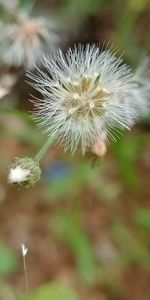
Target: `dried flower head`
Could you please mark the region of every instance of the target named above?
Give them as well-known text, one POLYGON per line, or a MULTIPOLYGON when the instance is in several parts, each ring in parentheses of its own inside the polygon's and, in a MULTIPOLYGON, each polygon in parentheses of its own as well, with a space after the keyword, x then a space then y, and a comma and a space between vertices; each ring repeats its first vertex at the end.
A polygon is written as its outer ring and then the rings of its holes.
POLYGON ((33 85, 42 95, 41 99, 34 100, 35 111, 35 115, 40 124, 45 127, 45 131, 50 135, 59 141, 64 144, 65 149, 69 148, 73 153, 80 143, 83 155, 88 148, 95 144, 97 140, 103 139, 104 133, 107 141, 116 139, 119 129, 130 128, 137 116, 136 101, 132 95, 133 91, 138 87, 132 80, 132 73, 130 69, 127 65, 122 63, 122 58, 118 58, 109 50, 101 51, 99 47, 94 45, 88 45, 86 46, 78 45, 73 50, 69 49, 65 57, 60 49, 54 57, 44 58, 44 65, 46 68, 46 73, 37 68, 37 74, 28 73, 29 78, 33 80, 33 85))
POLYGON ((35 63, 39 63, 41 58, 45 52, 49 49, 49 50, 54 51, 59 40, 55 30, 55 24, 44 18, 40 17, 30 17, 24 12, 20 12, 17 16, 15 21, 7 25, 5 23, 1 29, 0 40, 2 50, 2 57, 8 64, 17 66, 23 66, 30 69, 33 68, 35 63))

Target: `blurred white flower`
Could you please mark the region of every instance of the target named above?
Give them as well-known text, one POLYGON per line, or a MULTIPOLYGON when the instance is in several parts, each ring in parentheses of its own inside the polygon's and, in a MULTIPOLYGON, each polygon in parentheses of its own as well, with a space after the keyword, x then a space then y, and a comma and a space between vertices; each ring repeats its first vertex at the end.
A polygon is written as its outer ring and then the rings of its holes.
POLYGON ((25 12, 21 12, 16 16, 16 20, 8 25, 4 23, 1 27, 0 42, 2 50, 2 59, 8 64, 16 66, 23 66, 30 69, 33 68, 35 63, 39 63, 42 56, 48 51, 54 51, 58 43, 59 39, 58 34, 56 34, 56 28, 55 24, 51 21, 41 17, 29 17, 25 12))
POLYGON ((46 72, 40 71, 37 67, 37 76, 29 72, 28 77, 33 80, 33 86, 44 96, 38 101, 34 99, 35 112, 35 116, 41 125, 45 127, 45 131, 60 142, 64 144, 65 149, 69 149, 74 153, 80 143, 83 155, 86 150, 98 141, 103 140, 104 133, 108 142, 110 139, 115 140, 118 134, 118 129, 130 128, 137 116, 136 102, 133 106, 134 98, 130 96, 137 86, 132 80, 132 74, 129 67, 122 63, 122 58, 117 58, 110 50, 101 51, 98 46, 92 45, 85 46, 80 45, 71 50, 70 48, 65 57, 60 49, 55 57, 45 58, 43 63, 46 68, 46 72))
POLYGON ((0 0, 0 4, 2 4, 6 9, 11 10, 15 9, 17 6, 19 1, 17 0, 0 0))
POLYGON ((150 112, 150 59, 149 57, 145 57, 141 62, 135 72, 132 78, 133 82, 134 82, 137 84, 137 88, 133 91, 132 96, 133 94, 134 99, 133 103, 136 103, 136 107, 140 113, 142 117, 147 116, 150 112))
POLYGON ((1 99, 6 96, 9 92, 9 90, 5 88, 0 86, 0 99, 1 99))
POLYGON ((5 73, 6 74, 2 74, 0 77, 0 99, 7 95, 11 90, 14 85, 17 81, 17 76, 15 74, 5 73))
POLYGON ((22 242, 21 247, 22 255, 23 257, 27 255, 28 249, 28 247, 27 249, 23 243, 22 242))

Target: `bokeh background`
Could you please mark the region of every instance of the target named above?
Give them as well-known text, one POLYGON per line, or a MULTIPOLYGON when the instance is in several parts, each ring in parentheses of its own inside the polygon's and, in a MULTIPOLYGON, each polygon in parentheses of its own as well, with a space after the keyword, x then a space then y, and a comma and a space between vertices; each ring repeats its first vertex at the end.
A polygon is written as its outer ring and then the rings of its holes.
POLYGON ((26 66, 15 66, 3 58, 3 30, 7 24, 11 25, 14 21, 12 17, 13 13, 27 12, 34 17, 41 16, 52 22, 59 46, 65 52, 67 48, 75 43, 103 43, 112 45, 119 53, 123 53, 125 61, 135 68, 143 56, 150 53, 150 1, 142 0, 48 0, 30 1, 0 0, 1 31, 0 36, 0 182, 0 300, 14 300, 18 299, 37 300, 150 300, 150 166, 149 119, 143 119, 129 132, 125 132, 119 141, 109 146, 106 156, 93 167, 90 160, 82 157, 79 153, 73 156, 63 151, 60 147, 53 145, 43 159, 41 164, 43 172, 42 179, 34 188, 26 190, 19 190, 7 184, 7 168, 13 158, 17 156, 34 155, 44 142, 46 138, 32 120, 29 113, 32 109, 32 103, 28 100, 31 94, 35 93, 26 82, 26 66), (22 242, 29 248, 26 260, 29 285, 29 291, 25 292, 25 280, 21 249, 22 242))

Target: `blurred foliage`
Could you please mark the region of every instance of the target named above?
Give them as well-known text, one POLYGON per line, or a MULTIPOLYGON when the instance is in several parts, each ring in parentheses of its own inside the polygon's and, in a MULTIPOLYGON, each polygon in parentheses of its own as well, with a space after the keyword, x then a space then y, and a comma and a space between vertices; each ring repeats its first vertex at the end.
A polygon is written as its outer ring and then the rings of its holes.
MULTIPOLYGON (((129 60, 130 60, 132 64, 136 65, 139 58, 140 58, 142 49, 141 48, 141 47, 137 41, 137 36, 135 32, 135 28, 136 22, 141 13, 145 10, 144 9, 148 8, 150 4, 149 0, 126 0, 128 1, 124 1, 124 9, 122 10, 120 5, 121 13, 120 10, 118 16, 116 13, 116 29, 114 35, 114 43, 118 45, 119 48, 123 51, 125 50, 129 60)), ((121 5, 121 0, 120 3, 121 5)))
POLYGON ((78 268, 81 280, 82 281, 86 283, 90 283, 95 281, 97 277, 97 271, 96 263, 94 257, 94 253, 92 249, 92 247, 88 238, 85 233, 81 228, 81 226, 79 220, 79 215, 77 215, 73 212, 70 214, 65 215, 61 214, 58 214, 54 216, 54 221, 56 233, 57 233, 59 238, 63 241, 65 241, 72 251, 73 254, 78 268))
POLYGON ((22 299, 23 300, 52 300, 50 299, 57 300, 78 300, 78 298, 75 292, 75 291, 70 288, 67 288, 55 283, 51 283, 51 284, 44 285, 33 292, 31 294, 23 296, 22 299))
POLYGON ((122 136, 120 138, 116 143, 112 143, 111 148, 116 158, 116 162, 118 167, 119 174, 127 188, 130 188, 133 192, 139 189, 140 188, 140 184, 137 172, 137 168, 136 165, 139 153, 141 152, 145 145, 149 143, 149 133, 142 133, 142 134, 134 132, 134 138, 131 134, 131 136, 125 134, 122 136))
POLYGON ((13 290, 10 286, 9 284, 5 284, 4 282, 0 280, 0 289, 1 295, 0 293, 1 299, 2 300, 16 300, 16 298, 15 294, 13 290))
MULTIPOLYGON (((99 171, 99 169, 92 169, 90 163, 82 162, 81 162, 74 165, 68 165, 68 171, 65 175, 64 171, 61 176, 58 178, 59 174, 55 179, 53 172, 51 178, 50 176, 50 181, 46 191, 47 196, 51 196, 48 198, 58 199, 58 197, 67 197, 72 196, 72 197, 76 196, 77 197, 80 192, 82 187, 86 184, 90 184, 91 181, 92 183, 92 178, 96 177, 99 171)), ((60 173, 60 170, 57 171, 60 173)), ((51 168, 51 166, 48 167, 51 168)))
POLYGON ((150 260, 149 251, 145 244, 143 240, 142 241, 138 235, 139 234, 134 234, 130 229, 122 223, 120 222, 114 222, 116 223, 112 224, 111 231, 114 238, 114 240, 118 245, 120 248, 120 258, 122 263, 126 265, 133 263, 136 263, 141 265, 145 268, 149 270, 150 270, 150 260))
POLYGON ((31 11, 35 5, 36 4, 36 0, 19 0, 18 2, 18 6, 22 9, 26 9, 27 11, 31 11))
POLYGON ((15 271, 17 266, 17 259, 13 251, 3 243, 1 241, 0 243, 0 275, 2 276, 7 275, 15 271))
POLYGON ((13 127, 12 130, 7 128, 1 127, 0 131, 0 135, 3 136, 7 135, 8 136, 12 136, 16 137, 22 142, 26 142, 31 143, 38 146, 42 144, 44 142, 45 138, 42 134, 42 133, 38 131, 33 121, 33 120, 32 116, 28 113, 21 111, 15 108, 1 107, 0 108, 0 115, 7 116, 8 120, 9 118, 9 114, 11 119, 15 118, 21 120, 21 127, 19 126, 13 127))
POLYGON ((141 209, 143 208, 139 209, 134 212, 133 219, 136 224, 142 228, 146 230, 150 230, 150 209, 141 209))
POLYGON ((77 15, 79 17, 88 17, 86 16, 91 15, 95 13, 96 13, 97 10, 100 9, 102 4, 104 4, 104 1, 102 0, 94 0, 96 1, 88 0, 83 0, 85 1, 77 0, 65 0, 64 5, 62 10, 62 14, 69 15, 69 16, 73 15, 77 15))
POLYGON ((116 161, 118 166, 119 173, 122 177, 123 181, 126 185, 134 190, 139 187, 138 177, 136 173, 136 163, 140 141, 140 140, 138 136, 134 136, 134 140, 132 137, 122 136, 117 142, 112 144, 112 150, 113 150, 116 157, 116 161))

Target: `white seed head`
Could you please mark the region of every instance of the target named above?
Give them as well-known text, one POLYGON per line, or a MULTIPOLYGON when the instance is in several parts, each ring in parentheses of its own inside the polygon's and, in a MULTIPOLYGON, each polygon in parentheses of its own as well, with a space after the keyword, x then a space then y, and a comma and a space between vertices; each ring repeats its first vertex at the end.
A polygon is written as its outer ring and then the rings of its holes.
POLYGON ((0 41, 2 46, 1 48, 2 56, 3 60, 12 65, 19 66, 23 66, 29 69, 34 68, 34 64, 37 63, 39 64, 41 58, 48 50, 53 51, 56 49, 59 39, 58 34, 56 34, 55 24, 44 18, 40 17, 30 17, 24 12, 18 12, 18 16, 17 20, 7 25, 4 22, 3 27, 1 23, 0 41))
POLYGON ((27 169, 24 169, 20 166, 16 166, 15 168, 11 168, 9 171, 8 178, 8 182, 12 184, 18 183, 22 183, 22 182, 26 181, 31 171, 27 169))
POLYGON ((45 58, 43 63, 46 69, 45 73, 37 68, 37 76, 29 72, 28 77, 33 80, 33 85, 42 95, 41 99, 35 101, 35 116, 39 122, 45 129, 48 134, 51 135, 63 144, 66 150, 68 148, 73 152, 81 145, 83 155, 90 146, 100 139, 105 131, 108 140, 111 139, 115 140, 118 133, 118 129, 130 128, 137 116, 137 112, 133 105, 134 99, 130 97, 135 89, 135 85, 132 81, 132 73, 127 65, 122 63, 122 59, 116 57, 110 50, 101 51, 98 46, 92 45, 84 46, 80 45, 73 48, 75 49, 69 49, 65 56, 60 49, 54 57, 45 58), (54 86, 55 81, 60 84, 54 86))

